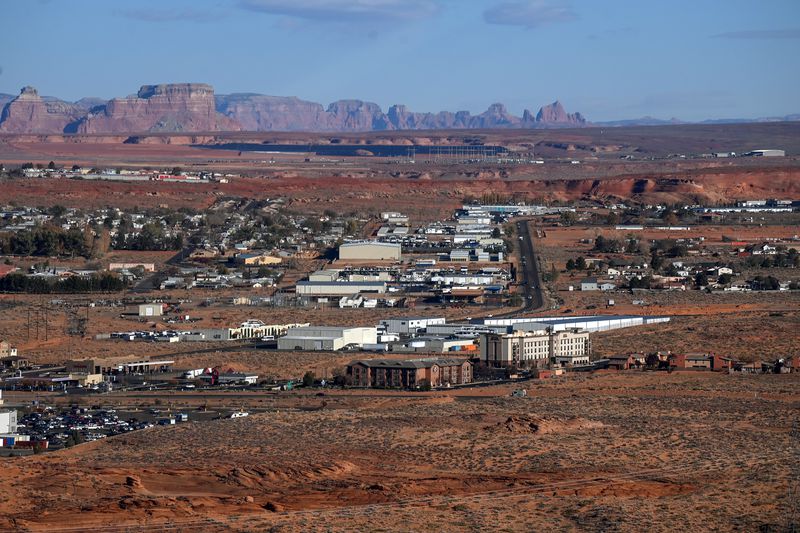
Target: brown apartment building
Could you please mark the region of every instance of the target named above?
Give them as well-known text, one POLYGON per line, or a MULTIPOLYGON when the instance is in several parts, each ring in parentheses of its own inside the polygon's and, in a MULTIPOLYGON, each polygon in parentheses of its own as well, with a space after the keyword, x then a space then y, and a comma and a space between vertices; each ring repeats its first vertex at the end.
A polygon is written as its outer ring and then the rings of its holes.
POLYGON ((402 360, 379 359, 353 361, 347 367, 347 374, 351 378, 353 386, 364 387, 391 388, 414 388, 429 384, 433 387, 470 383, 472 382, 472 364, 469 360, 452 358, 430 358, 426 359, 402 360))

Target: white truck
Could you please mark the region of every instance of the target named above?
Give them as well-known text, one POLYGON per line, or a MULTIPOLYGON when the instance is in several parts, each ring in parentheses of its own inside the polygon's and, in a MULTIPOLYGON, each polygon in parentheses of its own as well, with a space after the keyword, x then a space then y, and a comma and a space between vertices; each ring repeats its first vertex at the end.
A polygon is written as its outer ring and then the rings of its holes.
POLYGON ((198 377, 203 374, 204 374, 206 370, 205 368, 200 368, 202 369, 196 369, 185 371, 183 374, 183 378, 186 379, 192 379, 198 377))

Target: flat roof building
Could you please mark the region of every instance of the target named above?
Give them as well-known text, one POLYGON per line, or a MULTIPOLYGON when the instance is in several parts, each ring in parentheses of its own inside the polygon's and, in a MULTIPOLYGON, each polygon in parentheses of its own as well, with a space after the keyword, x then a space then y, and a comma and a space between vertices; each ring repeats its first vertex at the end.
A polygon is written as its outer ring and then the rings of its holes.
POLYGON ((386 329, 387 333, 408 334, 416 334, 421 330, 426 328, 431 325, 438 324, 445 324, 445 318, 441 317, 402 317, 400 318, 393 318, 382 320, 381 323, 386 329))
POLYGON ((629 327, 669 322, 671 318, 664 316, 616 315, 585 315, 587 316, 555 317, 500 318, 472 319, 472 324, 495 325, 514 326, 514 329, 521 329, 520 324, 535 323, 541 326, 549 327, 553 331, 578 328, 592 332, 597 331, 605 331, 629 327))
POLYGON ((241 253, 236 255, 235 258, 236 263, 245 266, 257 266, 276 265, 282 263, 282 258, 269 255, 268 253, 262 252, 253 252, 251 253, 241 253))
POLYGON ((71 374, 101 374, 124 373, 143 373, 166 372, 170 370, 174 360, 143 360, 135 356, 129 357, 95 358, 76 359, 65 361, 65 372, 71 374))
POLYGON ((15 434, 18 428, 17 423, 17 410, 5 410, 0 412, 0 434, 15 434))
POLYGON ((415 388, 427 386, 436 387, 472 383, 472 365, 469 360, 457 358, 428 358, 424 359, 401 360, 380 359, 352 361, 347 367, 347 374, 353 386, 364 387, 393 388, 415 388))
POLYGON ((345 243, 339 246, 339 260, 369 261, 372 260, 379 261, 387 261, 385 260, 398 261, 401 259, 401 245, 398 243, 389 243, 373 241, 362 241, 356 242, 345 243))
POLYGON ((368 293, 383 294, 387 291, 387 286, 386 282, 360 282, 338 281, 301 281, 296 283, 295 290, 297 295, 306 296, 350 296, 361 293, 368 293))
POLYGON ((549 366, 564 366, 582 363, 588 364, 591 347, 589 339, 589 332, 576 330, 553 332, 539 330, 535 331, 517 331, 506 334, 481 334, 481 360, 490 366, 500 367, 505 366, 528 366, 538 368, 543 368, 549 366))
POLYGON ((8 341, 0 340, 0 357, 17 356, 17 349, 11 345, 8 341))
POLYGON ((142 304, 138 306, 138 315, 141 317, 151 317, 162 316, 163 312, 163 304, 159 303, 150 303, 146 304, 142 304))
POLYGON ((307 327, 293 328, 285 336, 278 339, 278 349, 285 350, 312 351, 338 351, 348 345, 360 347, 366 344, 377 344, 377 327, 354 327, 350 328, 342 327, 314 326, 307 327))
POLYGON ((778 149, 757 149, 759 150, 754 150, 745 154, 746 156, 765 157, 785 157, 785 151, 778 149))

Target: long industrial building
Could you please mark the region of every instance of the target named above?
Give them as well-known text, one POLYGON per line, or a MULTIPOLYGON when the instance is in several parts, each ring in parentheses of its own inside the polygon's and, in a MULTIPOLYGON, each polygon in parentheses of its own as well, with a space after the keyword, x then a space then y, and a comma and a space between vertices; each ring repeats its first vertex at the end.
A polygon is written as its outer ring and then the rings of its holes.
POLYGON ((385 282, 360 282, 338 281, 300 281, 296 283, 295 290, 297 295, 306 296, 350 296, 361 293, 367 293, 382 294, 386 293, 387 285, 385 282))
POLYGON ((255 320, 249 320, 244 322, 237 328, 207 328, 189 331, 182 331, 178 332, 180 341, 231 341, 238 340, 257 339, 270 336, 275 337, 286 334, 290 329, 311 325, 307 323, 273 324, 264 324, 263 322, 255 320))
POLYGON ((339 247, 339 260, 369 261, 372 260, 383 261, 388 260, 395 261, 399 261, 401 257, 401 245, 398 243, 388 243, 373 241, 361 241, 341 244, 339 247))
POLYGON ((384 326, 387 333, 406 334, 416 334, 425 329, 435 324, 441 325, 445 324, 445 318, 441 317, 403 317, 399 318, 393 318, 382 320, 380 325, 384 326))
POLYGON ((591 316, 555 317, 494 318, 474 319, 470 323, 491 326, 514 326, 514 329, 523 329, 519 326, 535 323, 550 328, 554 331, 558 331, 577 328, 592 332, 605 331, 629 327, 669 322, 671 317, 661 316, 611 315, 595 315, 591 316))

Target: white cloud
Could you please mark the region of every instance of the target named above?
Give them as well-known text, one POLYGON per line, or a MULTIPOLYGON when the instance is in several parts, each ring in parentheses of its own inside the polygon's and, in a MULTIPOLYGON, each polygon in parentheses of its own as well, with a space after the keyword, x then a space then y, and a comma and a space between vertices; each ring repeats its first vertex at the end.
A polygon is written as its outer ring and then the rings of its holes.
POLYGON ((239 5, 244 9, 276 15, 319 21, 341 22, 362 20, 383 21, 408 21, 427 18, 437 14, 441 8, 437 0, 252 0, 240 0, 239 5))
POLYGON ((549 24, 567 22, 578 19, 578 15, 568 3, 543 0, 529 0, 525 1, 500 3, 484 11, 484 20, 490 24, 522 26, 529 28, 534 28, 549 24))
POLYGON ((209 11, 193 9, 143 9, 116 10, 116 14, 125 18, 148 22, 212 22, 218 20, 223 14, 209 11))
POLYGON ((755 30, 734 31, 722 33, 711 36, 715 38, 738 39, 800 39, 800 28, 791 28, 787 29, 755 30))

